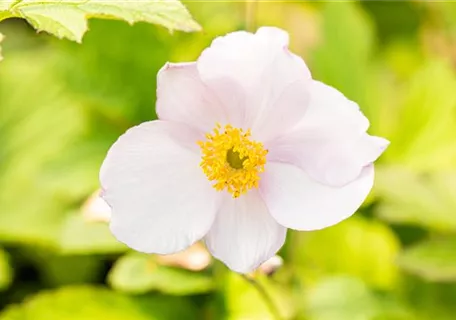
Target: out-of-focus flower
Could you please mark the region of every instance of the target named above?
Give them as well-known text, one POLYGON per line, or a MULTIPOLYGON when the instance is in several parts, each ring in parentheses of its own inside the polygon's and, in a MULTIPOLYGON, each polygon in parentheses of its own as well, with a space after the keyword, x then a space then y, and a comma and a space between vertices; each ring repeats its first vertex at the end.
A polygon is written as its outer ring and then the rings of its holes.
POLYGON ((258 271, 264 274, 269 275, 270 275, 277 271, 283 264, 283 260, 280 256, 276 255, 275 255, 263 263, 262 263, 258 269, 258 271))
POLYGON ((162 265, 178 267, 194 271, 198 271, 202 270, 206 268, 210 265, 211 261, 211 257, 207 250, 201 242, 197 242, 185 250, 174 254, 168 255, 161 255, 157 256, 157 262, 162 265))
POLYGON ((351 216, 363 202, 372 187, 374 176, 373 163, 388 145, 387 140, 366 134, 369 123, 356 105, 335 89, 312 79, 304 60, 288 51, 288 33, 276 28, 264 27, 255 33, 235 32, 214 40, 195 63, 166 64, 159 72, 157 110, 160 120, 144 123, 127 131, 111 148, 101 168, 100 176, 104 198, 112 208, 111 230, 118 239, 138 251, 163 254, 178 252, 203 238, 209 251, 233 270, 244 273, 250 272, 275 254, 284 244, 287 229, 314 230, 331 226, 351 216))
POLYGON ((109 222, 111 218, 111 209, 104 199, 100 197, 100 191, 98 190, 91 195, 82 206, 82 213, 85 221, 90 222, 109 222))

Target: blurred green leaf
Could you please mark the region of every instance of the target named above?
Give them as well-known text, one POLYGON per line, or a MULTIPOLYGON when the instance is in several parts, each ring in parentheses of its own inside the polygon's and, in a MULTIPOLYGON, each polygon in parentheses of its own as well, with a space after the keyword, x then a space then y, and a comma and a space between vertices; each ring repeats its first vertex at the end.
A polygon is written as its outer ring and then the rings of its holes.
MULTIPOLYGON (((227 275, 225 287, 225 302, 228 313, 227 319, 232 320, 242 320, 246 319, 253 320, 275 320, 271 312, 264 299, 253 285, 239 274, 231 272, 227 275)), ((253 280, 257 281, 274 302, 281 315, 285 319, 292 319, 296 312, 297 306, 288 288, 284 287, 279 284, 274 282, 271 278, 257 274, 253 280)))
MULTIPOLYGON (((0 45, 0 61, 3 59, 1 47, 0 45)), ((4 37, 0 32, 0 43, 1 43, 4 37)))
POLYGON ((307 290, 306 298, 307 311, 311 320, 331 320, 335 319, 342 320, 371 320, 378 312, 375 298, 372 294, 367 286, 361 281, 355 278, 347 278, 341 277, 339 278, 329 278, 319 283, 314 287, 307 290))
POLYGON ((392 124, 391 131, 387 137, 392 142, 383 158, 384 161, 399 164, 405 164, 413 169, 434 171, 453 168, 456 161, 456 133, 454 129, 456 122, 454 115, 456 110, 456 74, 449 63, 439 60, 431 60, 414 74, 410 81, 402 91, 403 95, 399 102, 397 107, 393 110, 388 119, 392 124))
POLYGON ((305 319, 314 320, 378 320, 382 319, 395 320, 407 320, 415 319, 405 308, 396 302, 378 297, 371 291, 367 285, 357 278, 343 277, 336 277, 332 278, 327 278, 320 282, 315 286, 308 289, 305 295, 306 310, 308 317, 305 319))
POLYGON ((130 253, 119 259, 114 266, 108 276, 108 280, 112 287, 117 290, 132 293, 143 293, 154 290, 173 295, 185 295, 206 293, 214 289, 213 279, 208 275, 176 268, 161 266, 156 263, 151 255, 135 253, 130 253))
MULTIPOLYGON (((0 187, 2 191, 0 195, 0 239, 13 242, 53 245, 59 231, 60 224, 64 219, 69 206, 74 205, 74 198, 68 198, 58 191, 67 187, 59 184, 57 188, 46 188, 47 182, 57 176, 50 173, 57 162, 84 135, 86 117, 80 104, 64 88, 61 81, 48 71, 54 67, 54 54, 39 50, 32 50, 28 52, 17 53, 1 63, 0 72, 0 95, 2 99, 0 123, 0 187), (41 63, 29 63, 35 59, 41 63), (43 172, 48 172, 45 179, 43 172)), ((88 181, 77 180, 80 188, 85 188, 88 195, 91 191, 96 177, 90 177, 88 181)))
POLYGON ((193 19, 183 4, 177 0, 152 0, 132 1, 110 0, 78 0, 72 1, 66 0, 62 1, 56 0, 5 0, 0 8, 0 21, 9 17, 18 17, 26 19, 33 27, 40 31, 45 31, 58 37, 81 42, 84 34, 88 28, 87 19, 92 17, 124 20, 131 24, 140 21, 162 25, 171 30, 196 31, 202 29, 193 19))
POLYGON ((356 101, 360 105, 362 109, 365 107, 365 93, 369 62, 374 42, 374 35, 372 23, 356 2, 326 2, 322 11, 323 27, 323 32, 320 45, 314 51, 311 58, 311 67, 314 78, 327 84, 334 86, 346 95, 349 99, 356 101))
POLYGON ((403 285, 401 289, 401 293, 407 300, 408 305, 413 309, 419 320, 454 320, 454 316, 456 313, 456 306, 454 303, 454 298, 456 295, 456 283, 439 283, 429 281, 420 277, 406 275, 403 278, 403 285))
POLYGON ((295 254, 293 258, 299 266, 301 274, 306 282, 312 282, 316 278, 330 274, 344 274, 356 276, 375 287, 385 289, 390 289, 395 287, 398 275, 398 271, 394 263, 396 256, 399 251, 399 240, 387 225, 374 221, 369 221, 357 216, 349 219, 335 226, 323 230, 298 234, 294 234, 293 243, 294 247, 301 248, 293 250, 295 254))
POLYGON ((156 118, 154 110, 156 95, 156 76, 158 71, 169 58, 171 51, 170 46, 178 36, 170 38, 166 32, 145 24, 138 24, 131 27, 123 23, 116 21, 94 20, 91 24, 91 30, 84 39, 84 45, 61 41, 53 41, 54 49, 62 54, 56 62, 58 69, 69 89, 90 111, 91 139, 104 144, 104 151, 124 132, 130 127, 147 120, 152 120, 156 118), (124 46, 127 41, 129 46, 124 46))
POLYGON ((384 200, 378 205, 377 212, 381 218, 394 223, 402 223, 413 224, 440 231, 445 232, 456 230, 456 217, 454 213, 456 209, 456 172, 452 171, 445 171, 429 174, 421 174, 411 170, 407 167, 399 166, 380 166, 377 171, 377 175, 375 187, 376 193, 384 200))
POLYGON ((102 278, 105 271, 105 262, 102 257, 92 255, 64 256, 59 255, 52 252, 35 252, 35 263, 40 274, 40 280, 48 286, 54 287, 66 285, 73 285, 87 283, 93 283, 102 278))
POLYGON ((6 289, 11 285, 13 278, 13 269, 11 265, 10 264, 10 260, 8 255, 4 250, 0 248, 0 291, 2 291, 6 289))
POLYGON ((120 253, 127 250, 126 246, 114 238, 109 229, 108 224, 104 223, 84 221, 82 214, 78 213, 69 216, 62 226, 61 235, 58 241, 58 245, 62 254, 81 254, 120 253))
POLYGON ((450 237, 441 239, 425 241, 402 252, 398 258, 398 263, 400 267, 412 273, 431 281, 448 282, 452 282, 456 281, 456 237, 450 237))
POLYGON ((31 298, 21 305, 10 307, 0 315, 0 320, 98 320, 102 319, 119 320, 164 320, 187 319, 197 319, 193 308, 186 301, 175 298, 156 296, 131 297, 102 288, 85 286, 86 287, 66 287, 54 291, 42 292, 31 298))

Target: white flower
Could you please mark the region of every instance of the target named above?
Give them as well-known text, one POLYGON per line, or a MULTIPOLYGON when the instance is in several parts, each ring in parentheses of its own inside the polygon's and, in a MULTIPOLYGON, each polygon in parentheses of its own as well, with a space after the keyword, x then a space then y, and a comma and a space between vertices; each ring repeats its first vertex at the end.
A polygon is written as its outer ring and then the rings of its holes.
POLYGON ((111 148, 101 168, 100 176, 104 198, 112 208, 111 230, 117 238, 135 250, 149 253, 168 254, 183 250, 200 239, 204 240, 210 252, 233 270, 244 273, 249 272, 274 255, 284 244, 287 229, 314 230, 331 226, 351 216, 363 202, 372 187, 374 176, 373 163, 389 144, 386 140, 366 134, 369 123, 355 104, 333 88, 312 79, 309 71, 303 60, 289 51, 287 33, 277 28, 263 27, 255 33, 235 32, 214 40, 195 63, 167 63, 158 73, 158 99, 156 109, 160 120, 144 123, 127 131, 111 148))

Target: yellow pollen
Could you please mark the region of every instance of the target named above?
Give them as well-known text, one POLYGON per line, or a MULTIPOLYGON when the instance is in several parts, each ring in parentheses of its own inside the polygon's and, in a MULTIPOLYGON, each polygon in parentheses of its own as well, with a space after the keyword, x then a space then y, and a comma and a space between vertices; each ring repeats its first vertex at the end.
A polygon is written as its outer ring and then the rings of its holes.
POLYGON ((250 130, 245 132, 241 129, 226 125, 223 130, 221 125, 217 124, 212 133, 206 134, 207 141, 199 141, 198 143, 202 151, 202 160, 200 165, 209 180, 215 182, 213 186, 216 190, 220 191, 226 189, 235 199, 252 188, 258 188, 260 177, 260 173, 264 172, 264 166, 266 162, 266 156, 268 152, 261 143, 250 139, 251 135, 250 130))

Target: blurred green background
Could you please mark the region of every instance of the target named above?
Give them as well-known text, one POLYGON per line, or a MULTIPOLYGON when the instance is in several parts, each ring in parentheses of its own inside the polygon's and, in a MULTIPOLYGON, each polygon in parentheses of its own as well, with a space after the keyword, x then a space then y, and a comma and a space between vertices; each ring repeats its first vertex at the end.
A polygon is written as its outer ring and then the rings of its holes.
POLYGON ((291 49, 306 60, 315 78, 333 86, 358 103, 371 122, 369 133, 389 138, 391 145, 377 163, 375 186, 368 200, 356 215, 344 222, 322 231, 296 233, 289 232, 286 246, 280 251, 284 265, 271 275, 259 271, 252 276, 270 293, 284 319, 328 320, 456 320, 456 3, 415 1, 389 2, 260 2, 248 5, 242 2, 192 2, 184 3, 204 30, 196 33, 169 32, 162 27, 141 23, 132 26, 119 21, 91 20, 82 44, 57 39, 44 33, 37 33, 24 20, 10 19, 0 23, 0 30, 5 36, 2 46, 3 60, 0 64, 0 320, 64 320, 273 319, 258 291, 247 281, 214 260, 206 267, 204 251, 200 247, 194 255, 176 257, 176 262, 130 252, 110 235, 101 207, 92 201, 98 187, 98 170, 108 148, 128 127, 156 118, 154 109, 157 72, 166 61, 193 61, 215 36, 253 26, 274 25, 287 30, 291 36, 291 49), (194 268, 188 264, 199 257, 203 259, 202 267, 194 268))

